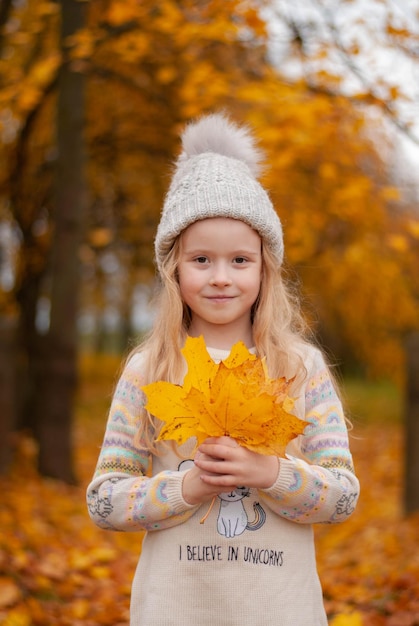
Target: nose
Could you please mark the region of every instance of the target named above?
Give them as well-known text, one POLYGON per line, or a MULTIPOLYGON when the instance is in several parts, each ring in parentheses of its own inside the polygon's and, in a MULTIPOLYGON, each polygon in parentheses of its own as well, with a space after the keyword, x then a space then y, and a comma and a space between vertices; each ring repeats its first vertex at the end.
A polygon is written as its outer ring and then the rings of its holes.
POLYGON ((210 279, 210 284, 214 286, 220 285, 225 286, 231 285, 232 281, 231 277, 226 264, 222 263, 214 264, 212 273, 210 279))

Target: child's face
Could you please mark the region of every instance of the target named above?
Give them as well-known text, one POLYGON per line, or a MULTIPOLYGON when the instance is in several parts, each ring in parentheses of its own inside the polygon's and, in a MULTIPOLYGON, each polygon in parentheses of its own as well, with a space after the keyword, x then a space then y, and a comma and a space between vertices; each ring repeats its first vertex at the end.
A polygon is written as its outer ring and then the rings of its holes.
POLYGON ((252 228, 243 222, 228 218, 212 218, 195 222, 181 234, 180 257, 178 269, 179 282, 182 298, 191 310, 192 320, 190 330, 191 335, 203 335, 208 345, 215 347, 230 347, 237 341, 242 340, 250 347, 252 343, 251 310, 259 294, 262 268, 261 238, 252 228))

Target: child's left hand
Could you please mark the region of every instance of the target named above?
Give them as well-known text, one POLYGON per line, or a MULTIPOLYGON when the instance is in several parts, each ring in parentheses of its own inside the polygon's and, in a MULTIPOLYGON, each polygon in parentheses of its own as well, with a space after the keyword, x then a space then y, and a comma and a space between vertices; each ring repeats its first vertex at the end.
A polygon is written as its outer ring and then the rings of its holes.
POLYGON ((226 492, 240 485, 263 489, 271 487, 276 481, 279 470, 279 459, 275 456, 262 455, 241 446, 232 438, 225 436, 217 438, 208 438, 199 447, 194 461, 196 466, 206 472, 200 478, 205 483, 219 487, 225 487, 226 492))

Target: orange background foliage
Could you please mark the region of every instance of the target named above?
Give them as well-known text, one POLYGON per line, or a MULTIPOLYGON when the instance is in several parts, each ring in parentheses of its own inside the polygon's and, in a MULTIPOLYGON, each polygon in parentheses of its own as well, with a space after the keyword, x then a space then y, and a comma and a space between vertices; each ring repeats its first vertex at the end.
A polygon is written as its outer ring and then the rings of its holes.
MULTIPOLYGON (((384 133, 382 117, 368 113, 368 107, 391 114, 402 95, 389 78, 382 100, 361 88, 351 99, 338 92, 341 78, 333 72, 333 64, 321 65, 331 51, 324 41, 306 62, 319 71, 308 70, 307 79, 291 80, 269 61, 267 28, 258 10, 266 3, 246 0, 200 2, 165 0, 161 2, 101 1, 86 3, 86 26, 59 47, 59 5, 52 1, 17 3, 2 39, 8 55, 0 58, 0 130, 5 138, 0 153, 0 184, 4 199, 0 204, 0 221, 17 222, 26 237, 17 259, 17 287, 27 276, 36 278, 45 271, 53 228, 51 193, 55 156, 53 124, 58 70, 66 53, 74 70, 86 76, 85 131, 89 204, 84 242, 80 254, 83 264, 82 307, 102 311, 108 304, 117 308, 122 317, 128 318, 136 284, 152 280, 152 242, 172 161, 177 152, 179 129, 191 118, 223 107, 239 121, 252 123, 270 165, 264 179, 284 224, 287 261, 302 283, 309 316, 317 321, 322 337, 340 361, 361 366, 367 374, 404 380, 403 336, 418 327, 418 285, 419 232, 416 199, 406 193, 393 171, 393 139, 384 133), (120 265, 119 275, 109 276, 103 268, 110 253, 120 265)), ((416 34, 394 27, 389 9, 386 36, 395 49, 415 49, 416 34)), ((16 311, 15 293, 0 289, 0 312, 16 311)), ((286 60, 304 58, 293 37, 286 60)), ((48 281, 42 283, 46 298, 48 281)), ((360 55, 354 45, 352 55, 360 55)))
MULTIPOLYGON (((391 116, 400 93, 390 78, 383 99, 361 90, 351 100, 339 93, 339 78, 321 66, 316 75, 292 81, 267 62, 267 29, 257 10, 264 3, 251 0, 174 1, 98 0, 88 3, 86 27, 59 47, 59 3, 51 0, 14 2, 11 18, 2 31, 0 63, 0 223, 19 227, 19 245, 14 252, 16 283, 12 289, 0 288, 1 321, 20 312, 16 290, 28 279, 42 286, 37 297, 47 296, 48 259, 53 227, 53 171, 56 158, 54 131, 58 71, 65 53, 74 70, 86 76, 86 137, 89 207, 82 250, 83 278, 81 308, 103 310, 109 304, 119 307, 121 318, 128 319, 135 285, 150 280, 153 236, 181 126, 192 117, 224 106, 240 121, 252 123, 271 166, 263 178, 284 224, 288 270, 302 281, 307 313, 339 362, 361 367, 364 374, 392 378, 401 388, 405 378, 403 340, 419 323, 419 223, 416 198, 404 192, 391 167, 392 143, 382 130, 382 117, 367 114, 368 105, 391 116), (106 262, 111 256, 120 272, 106 273, 106 262)), ((141 545, 141 535, 104 533, 93 526, 88 517, 83 494, 95 466, 117 363, 83 362, 74 441, 80 485, 74 488, 38 476, 35 470, 36 451, 30 438, 16 439, 18 453, 12 474, 0 479, 2 502, 0 509, 0 622, 8 626, 126 626, 128 622, 129 587, 141 545)), ((319 566, 331 626, 414 626, 419 624, 419 516, 403 517, 401 488, 404 478, 400 390, 396 404, 387 387, 369 387, 354 412, 355 428, 351 442, 362 487, 361 501, 352 519, 341 526, 320 526, 316 529, 319 566)), ((417 35, 388 23, 386 33, 397 48, 417 50, 417 35)), ((289 53, 301 59, 307 52, 296 32, 289 53)), ((359 385, 348 390, 351 403, 362 393, 359 385)), ((328 50, 323 48, 313 62, 327 57, 328 50)))

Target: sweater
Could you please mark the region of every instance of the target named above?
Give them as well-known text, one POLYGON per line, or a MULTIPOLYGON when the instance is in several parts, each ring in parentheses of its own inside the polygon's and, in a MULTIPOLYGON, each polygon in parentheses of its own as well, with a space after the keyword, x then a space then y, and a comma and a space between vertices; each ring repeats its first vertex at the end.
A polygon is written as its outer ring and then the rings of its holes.
MULTIPOLYGON (((258 490, 241 486, 218 497, 205 523, 199 523, 210 505, 190 505, 182 498, 182 479, 193 462, 194 439, 184 443, 178 455, 173 447, 162 444, 161 454, 151 455, 139 439, 137 433, 140 408, 145 404, 141 387, 143 355, 135 355, 126 365, 114 393, 103 443, 94 476, 87 490, 88 509, 92 520, 101 528, 117 531, 145 530, 141 553, 132 585, 130 626, 326 626, 327 622, 316 564, 312 523, 341 523, 351 515, 358 499, 359 484, 354 472, 342 407, 321 354, 314 346, 305 353, 306 379, 295 402, 293 413, 309 422, 304 431, 287 446, 286 457, 280 459, 278 477, 270 488, 258 490)), ((228 356, 228 352, 208 348, 210 355, 217 362, 228 356)))

